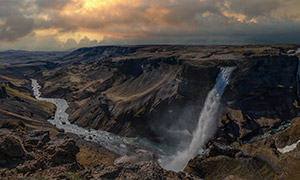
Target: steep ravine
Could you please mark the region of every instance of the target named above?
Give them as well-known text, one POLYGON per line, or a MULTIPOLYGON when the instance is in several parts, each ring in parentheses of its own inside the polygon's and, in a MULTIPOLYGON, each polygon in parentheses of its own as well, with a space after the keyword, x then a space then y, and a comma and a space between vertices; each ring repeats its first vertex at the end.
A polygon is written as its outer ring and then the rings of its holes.
POLYGON ((50 119, 49 122, 56 126, 59 129, 63 129, 65 132, 69 133, 73 133, 80 136, 85 139, 89 141, 94 141, 104 146, 108 149, 112 151, 121 155, 123 155, 127 153, 127 149, 125 144, 122 141, 122 139, 112 134, 105 132, 93 130, 88 130, 80 127, 69 122, 69 116, 66 112, 66 111, 69 106, 66 100, 57 98, 42 98, 39 89, 42 87, 38 84, 37 80, 32 79, 32 87, 34 94, 35 98, 42 101, 46 101, 52 103, 56 106, 56 110, 55 114, 54 119, 50 119))
MULTIPOLYGON (((221 107, 222 113, 218 120, 216 133, 202 148, 208 151, 203 157, 197 157, 189 162, 185 170, 203 178, 214 177, 215 173, 211 169, 220 168, 220 177, 226 177, 231 171, 236 177, 255 179, 260 175, 266 179, 271 179, 279 174, 281 170, 273 164, 273 160, 282 156, 278 150, 299 141, 294 139, 284 140, 288 137, 283 134, 295 126, 295 118, 299 114, 297 90, 297 67, 299 63, 297 56, 289 56, 286 48, 267 46, 219 47, 214 48, 210 47, 187 47, 174 49, 168 46, 160 51, 158 47, 140 47, 134 52, 127 52, 126 56, 118 55, 111 57, 102 56, 100 52, 94 57, 89 57, 89 61, 83 61, 60 67, 53 71, 38 72, 35 77, 44 84, 42 91, 46 97, 64 97, 70 104, 69 112, 71 121, 79 126, 112 132, 121 136, 126 136, 125 141, 131 142, 137 140, 139 136, 153 141, 148 142, 170 146, 175 144, 171 151, 175 152, 188 146, 192 138, 192 134, 198 121, 199 113, 203 106, 208 93, 213 87, 221 66, 237 66, 230 82, 221 100, 221 107), (225 166, 222 161, 233 160, 231 168, 225 166), (283 128, 288 122, 292 122, 290 127, 283 128), (245 169, 249 169, 252 174, 245 174, 245 169), (204 55, 211 51, 210 56, 204 55), (241 166, 241 169, 233 169, 241 166), (264 138, 255 138, 260 136, 264 138), (275 129, 276 133, 272 133, 275 129)), ((84 50, 92 54, 97 48, 84 50)), ((279 162, 280 166, 284 163, 279 162)))
POLYGON ((227 85, 231 79, 231 75, 235 68, 236 67, 222 67, 220 72, 216 80, 216 83, 212 90, 208 94, 205 101, 203 108, 200 113, 196 129, 195 130, 192 135, 192 139, 189 146, 182 150, 175 153, 177 154, 171 156, 167 161, 162 164, 165 168, 177 171, 182 171, 186 166, 189 160, 195 156, 198 155, 201 148, 214 134, 215 130, 218 127, 216 126, 220 112, 221 99, 227 85))
POLYGON ((166 149, 161 149, 153 143, 142 143, 146 140, 137 140, 135 145, 123 138, 108 132, 90 129, 85 129, 73 124, 69 123, 69 116, 66 112, 69 106, 66 100, 57 98, 41 98, 41 93, 40 91, 41 87, 35 79, 32 79, 32 87, 34 95, 37 100, 46 101, 55 104, 56 108, 54 119, 50 119, 49 122, 56 126, 58 129, 62 129, 67 133, 72 133, 78 135, 88 141, 96 142, 109 150, 122 156, 116 163, 125 162, 133 158, 137 161, 149 161, 154 160, 154 154, 164 168, 179 171, 183 170, 189 159, 197 155, 201 147, 213 134, 215 128, 213 127, 218 117, 219 113, 220 100, 225 89, 230 80, 232 71, 236 68, 232 67, 223 67, 220 72, 216 81, 216 85, 214 87, 209 93, 202 111, 200 114, 198 125, 193 135, 190 147, 183 152, 179 152, 173 151, 173 154, 168 154, 168 151, 163 151, 166 149), (199 141, 203 141, 199 145, 199 141), (148 151, 150 148, 152 152, 148 151))
POLYGON ((115 153, 119 154, 122 158, 117 159, 116 163, 125 162, 134 160, 134 162, 147 161, 154 161, 158 159, 156 158, 161 158, 167 154, 162 148, 162 146, 157 145, 149 141, 138 138, 130 139, 121 137, 109 132, 83 128, 69 122, 69 116, 66 112, 69 106, 67 101, 63 99, 55 98, 42 98, 40 91, 39 91, 41 87, 35 79, 32 79, 32 87, 34 95, 36 99, 42 101, 46 101, 52 103, 56 106, 56 110, 55 114, 54 119, 49 119, 49 122, 58 128, 63 130, 67 133, 75 134, 88 141, 94 142, 115 153))

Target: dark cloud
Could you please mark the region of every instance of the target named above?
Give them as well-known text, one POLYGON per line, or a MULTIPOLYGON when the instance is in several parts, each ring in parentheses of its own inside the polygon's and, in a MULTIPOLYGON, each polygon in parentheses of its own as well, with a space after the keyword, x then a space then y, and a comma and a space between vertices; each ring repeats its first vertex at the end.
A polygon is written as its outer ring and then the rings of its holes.
POLYGON ((0 23, 0 36, 0 41, 13 41, 25 36, 28 35, 32 34, 32 30, 34 29, 34 22, 33 18, 26 17, 26 14, 22 11, 26 11, 27 5, 26 1, 12 0, 1 0, 0 5, 0 23))
POLYGON ((299 0, 253 0, 249 1, 239 0, 133 0, 102 0, 100 1, 92 0, 0 0, 0 41, 15 41, 25 37, 29 37, 36 34, 35 38, 41 38, 42 34, 37 31, 51 31, 51 37, 44 37, 47 39, 57 39, 49 42, 64 48, 82 46, 98 45, 101 39, 94 40, 90 37, 75 41, 72 36, 65 42, 60 42, 58 37, 73 33, 81 34, 83 38, 88 33, 106 37, 102 43, 107 44, 165 44, 169 43, 178 44, 227 44, 260 43, 272 42, 277 43, 294 43, 300 41, 300 39, 292 38, 298 36, 296 31, 300 29, 300 5, 299 0))
POLYGON ((270 16, 270 13, 275 10, 279 8, 283 5, 281 0, 255 0, 247 1, 235 0, 231 0, 230 3, 230 9, 236 12, 242 13, 252 18, 253 17, 266 16, 270 16))

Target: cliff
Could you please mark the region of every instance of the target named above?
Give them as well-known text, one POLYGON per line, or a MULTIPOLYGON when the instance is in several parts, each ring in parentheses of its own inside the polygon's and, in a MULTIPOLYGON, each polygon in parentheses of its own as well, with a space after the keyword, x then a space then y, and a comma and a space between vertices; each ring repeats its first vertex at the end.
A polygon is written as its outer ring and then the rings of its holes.
POLYGON ((296 139, 286 142, 286 131, 292 136, 296 136, 295 123, 299 111, 297 91, 297 74, 299 61, 297 57, 288 54, 288 50, 298 48, 291 45, 273 46, 143 46, 121 47, 97 47, 80 49, 63 58, 63 65, 53 70, 42 71, 30 75, 43 84, 42 92, 44 96, 64 98, 70 103, 70 121, 82 127, 104 130, 128 137, 143 137, 161 144, 165 144, 174 150, 187 146, 191 138, 206 96, 214 84, 221 67, 232 66, 236 67, 226 91, 222 98, 222 105, 215 135, 202 147, 210 153, 192 159, 185 170, 201 178, 209 179, 213 177, 217 179, 229 178, 264 179, 284 178, 293 177, 298 165, 292 159, 297 155, 297 149, 290 154, 281 154, 277 149, 295 143, 296 139), (282 169, 283 162, 287 162, 291 168, 282 169), (226 164, 229 160, 235 163, 226 164), (277 160, 284 157, 285 161, 277 160), (274 166, 277 161, 280 165, 274 166), (290 121, 294 122, 289 126, 290 121))

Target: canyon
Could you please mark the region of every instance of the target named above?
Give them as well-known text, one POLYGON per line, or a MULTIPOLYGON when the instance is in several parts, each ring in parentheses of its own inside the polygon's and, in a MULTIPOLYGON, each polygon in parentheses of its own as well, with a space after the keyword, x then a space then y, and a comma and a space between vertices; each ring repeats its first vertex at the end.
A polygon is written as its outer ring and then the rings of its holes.
POLYGON ((64 171, 73 171, 85 179, 101 178, 105 179, 140 178, 144 172, 152 179, 297 179, 300 166, 299 161, 299 107, 299 46, 291 45, 202 46, 158 46, 105 46, 79 49, 69 53, 47 54, 39 54, 36 61, 32 58, 17 61, 6 59, 14 56, 12 52, 6 52, 4 57, 0 57, 0 119, 1 126, 0 140, 0 157, 6 161, 16 158, 13 164, 1 163, 0 177, 8 180, 13 177, 32 178, 39 176, 51 178, 68 179, 67 175, 62 172, 59 167, 63 167, 64 171), (24 153, 20 158, 6 153, 3 142, 10 141, 24 153), (31 134, 38 132, 50 137, 33 147, 28 141, 33 141, 31 134), (65 162, 53 163, 54 154, 63 154, 68 151, 72 152, 65 162), (34 168, 27 170, 19 170, 26 163, 35 163, 34 168), (36 163, 38 153, 43 153, 43 167, 36 163), (53 178, 46 170, 49 166, 58 176, 53 178), (50 145, 57 150, 48 151, 50 145), (177 160, 184 156, 184 162, 177 160), (58 149, 64 149, 63 153, 58 149))

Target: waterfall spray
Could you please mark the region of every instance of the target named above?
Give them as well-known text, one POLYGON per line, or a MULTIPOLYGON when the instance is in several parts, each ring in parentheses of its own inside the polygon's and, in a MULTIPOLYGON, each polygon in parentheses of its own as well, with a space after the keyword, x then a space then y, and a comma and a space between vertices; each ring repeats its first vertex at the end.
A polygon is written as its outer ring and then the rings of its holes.
POLYGON ((216 80, 216 83, 212 90, 209 92, 204 104, 204 106, 200 114, 198 122, 197 127, 193 133, 193 137, 191 142, 189 146, 184 150, 179 152, 173 157, 168 157, 169 160, 164 160, 161 164, 164 168, 176 171, 180 171, 184 169, 190 159, 197 155, 202 145, 207 142, 214 132, 216 128, 221 97, 224 92, 226 87, 230 80, 233 71, 236 67, 223 67, 216 80))

